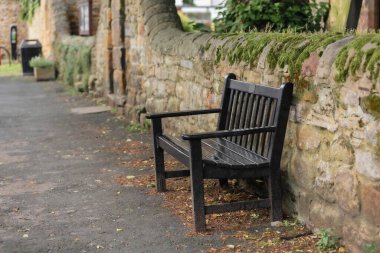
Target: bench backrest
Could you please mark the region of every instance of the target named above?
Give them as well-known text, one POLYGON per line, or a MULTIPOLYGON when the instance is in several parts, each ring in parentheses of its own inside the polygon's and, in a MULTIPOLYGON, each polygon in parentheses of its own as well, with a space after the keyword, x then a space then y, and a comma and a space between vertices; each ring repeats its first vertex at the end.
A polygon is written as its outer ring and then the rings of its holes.
POLYGON ((276 131, 272 133, 261 133, 239 137, 227 138, 236 144, 245 148, 263 157, 270 159, 275 155, 281 157, 282 148, 284 141, 286 129, 293 89, 293 84, 289 83, 284 84, 279 88, 275 88, 237 81, 235 74, 228 74, 225 79, 225 88, 222 100, 222 111, 219 118, 218 130, 225 130, 272 126, 276 127, 276 131))

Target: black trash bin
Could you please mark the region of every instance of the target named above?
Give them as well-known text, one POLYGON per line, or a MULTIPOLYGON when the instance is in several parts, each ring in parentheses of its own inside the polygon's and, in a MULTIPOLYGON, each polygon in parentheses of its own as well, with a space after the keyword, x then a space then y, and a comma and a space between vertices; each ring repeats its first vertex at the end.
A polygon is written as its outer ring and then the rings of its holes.
POLYGON ((42 47, 41 43, 37 40, 23 40, 21 44, 21 55, 22 63, 23 75, 33 75, 33 69, 29 64, 29 62, 33 57, 40 56, 42 52, 42 47))

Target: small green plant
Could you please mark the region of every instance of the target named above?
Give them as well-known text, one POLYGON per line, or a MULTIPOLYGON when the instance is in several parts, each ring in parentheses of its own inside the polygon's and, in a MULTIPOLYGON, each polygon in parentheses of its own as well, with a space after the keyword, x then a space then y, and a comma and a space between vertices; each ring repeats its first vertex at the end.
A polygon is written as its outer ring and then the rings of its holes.
POLYGON ((146 120, 145 119, 142 125, 138 123, 134 122, 130 122, 127 127, 127 131, 133 133, 141 132, 139 133, 146 132, 150 127, 150 121, 146 120))
POLYGON ((373 243, 368 243, 370 244, 365 244, 363 248, 363 251, 366 253, 376 253, 376 245, 373 243))
POLYGON ((326 228, 328 229, 322 229, 317 232, 317 235, 319 239, 317 243, 316 244, 317 249, 322 251, 327 250, 334 250, 338 248, 338 238, 335 236, 331 235, 331 228, 326 228))
POLYGON ((29 63, 31 67, 36 68, 49 68, 54 66, 54 62, 46 59, 40 56, 39 56, 32 58, 29 63))

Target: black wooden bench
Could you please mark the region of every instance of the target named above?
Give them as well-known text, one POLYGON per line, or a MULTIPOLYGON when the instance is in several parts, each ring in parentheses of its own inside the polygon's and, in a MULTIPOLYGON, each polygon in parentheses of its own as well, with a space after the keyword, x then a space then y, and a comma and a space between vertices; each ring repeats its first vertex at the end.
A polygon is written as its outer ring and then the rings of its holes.
POLYGON ((293 88, 293 84, 289 83, 284 84, 279 88, 274 88, 237 81, 235 74, 228 74, 225 79, 225 87, 222 99, 221 108, 192 111, 173 112, 150 114, 145 117, 152 120, 153 132, 153 140, 156 171, 156 183, 157 191, 162 192, 166 190, 166 179, 176 177, 191 176, 191 184, 194 224, 196 232, 206 230, 205 214, 228 212, 261 208, 271 208, 271 221, 282 221, 282 212, 280 174, 280 163, 291 101, 293 88), (269 198, 249 201, 211 205, 205 205, 203 179, 219 179, 222 187, 228 186, 228 179, 240 179, 242 178, 268 178, 269 184, 269 198), (184 134, 181 139, 167 136, 163 134, 162 123, 162 118, 206 114, 218 112, 219 118, 217 131, 194 134, 184 134), (191 169, 188 170, 165 171, 164 164, 164 150, 191 169))

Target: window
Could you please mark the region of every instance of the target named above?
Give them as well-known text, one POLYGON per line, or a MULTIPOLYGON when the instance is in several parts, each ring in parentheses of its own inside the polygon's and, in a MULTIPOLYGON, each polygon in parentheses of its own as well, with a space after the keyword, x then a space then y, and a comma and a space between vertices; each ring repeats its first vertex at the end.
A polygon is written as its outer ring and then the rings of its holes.
POLYGON ((92 0, 80 0, 78 4, 79 8, 79 34, 82 35, 87 36, 91 35, 92 25, 91 11, 92 9, 92 0))

